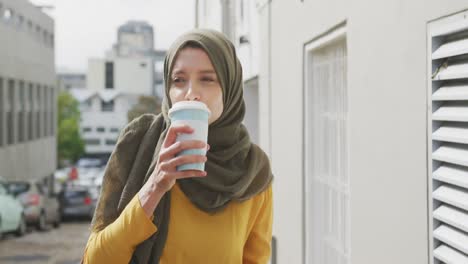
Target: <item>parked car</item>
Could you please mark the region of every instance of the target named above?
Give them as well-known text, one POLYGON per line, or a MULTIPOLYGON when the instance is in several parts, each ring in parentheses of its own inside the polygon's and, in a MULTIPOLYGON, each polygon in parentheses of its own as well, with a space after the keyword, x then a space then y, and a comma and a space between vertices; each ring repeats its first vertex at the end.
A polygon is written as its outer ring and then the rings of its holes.
POLYGON ((24 209, 21 203, 10 194, 5 186, 3 181, 0 181, 0 238, 6 233, 14 232, 17 236, 21 236, 25 234, 27 229, 25 217, 23 213, 24 209))
POLYGON ((45 230, 48 224, 52 224, 55 228, 59 227, 61 220, 59 202, 57 196, 50 192, 49 189, 42 182, 34 180, 27 180, 23 181, 10 181, 6 183, 10 192, 11 193, 20 200, 24 207, 24 215, 25 215, 27 224, 36 226, 40 230, 45 230))
POLYGON ((61 213, 64 218, 85 217, 83 218, 92 219, 94 212, 96 204, 96 199, 93 194, 89 189, 89 187, 68 185, 69 186, 64 187, 60 194, 61 213))

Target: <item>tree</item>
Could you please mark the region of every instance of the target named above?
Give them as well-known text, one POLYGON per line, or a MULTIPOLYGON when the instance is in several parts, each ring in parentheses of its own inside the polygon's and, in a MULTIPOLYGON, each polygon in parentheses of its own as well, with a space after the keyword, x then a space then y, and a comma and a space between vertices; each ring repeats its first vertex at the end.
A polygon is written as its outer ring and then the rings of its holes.
POLYGON ((67 92, 61 92, 58 97, 58 146, 58 163, 61 164, 65 161, 75 162, 85 153, 85 145, 81 137, 79 129, 80 116, 79 103, 67 92))
POLYGON ((157 97, 153 96, 140 96, 138 100, 138 103, 131 108, 128 112, 127 114, 128 122, 130 122, 134 119, 146 113, 152 113, 158 115, 161 111, 161 103, 159 99, 157 97))

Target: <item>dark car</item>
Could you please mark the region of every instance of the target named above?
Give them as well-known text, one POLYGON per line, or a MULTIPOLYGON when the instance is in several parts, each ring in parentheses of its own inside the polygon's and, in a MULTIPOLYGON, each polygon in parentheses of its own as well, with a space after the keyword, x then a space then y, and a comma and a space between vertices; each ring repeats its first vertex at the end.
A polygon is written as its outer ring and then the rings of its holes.
POLYGON ((59 202, 57 196, 50 192, 49 189, 42 182, 34 180, 26 180, 24 181, 10 181, 6 183, 8 190, 24 205, 24 214, 28 225, 35 225, 40 230, 45 230, 48 224, 52 224, 55 227, 59 227, 61 220, 59 202))
POLYGON ((61 213, 64 218, 81 218, 92 219, 94 213, 96 202, 92 193, 87 187, 79 186, 67 186, 61 191, 59 196, 60 198, 61 209, 61 213))

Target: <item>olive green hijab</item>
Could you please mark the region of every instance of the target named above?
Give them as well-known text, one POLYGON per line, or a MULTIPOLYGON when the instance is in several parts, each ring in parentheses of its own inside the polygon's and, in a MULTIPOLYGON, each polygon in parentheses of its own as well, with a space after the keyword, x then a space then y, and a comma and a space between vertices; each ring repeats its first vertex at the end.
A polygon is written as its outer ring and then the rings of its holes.
MULTIPOLYGON (((209 126, 208 141, 211 147, 207 154, 208 160, 205 166, 207 177, 182 179, 177 181, 183 192, 196 207, 206 212, 214 214, 222 210, 231 202, 246 200, 267 189, 273 179, 267 155, 256 145, 251 142, 248 132, 242 123, 245 113, 245 105, 243 97, 243 87, 242 68, 233 45, 223 34, 213 30, 197 29, 188 32, 179 37, 169 49, 164 63, 165 95, 160 116, 144 115, 130 123, 123 131, 107 165, 103 183, 102 191, 92 223, 94 232, 101 230, 114 221, 147 180, 154 169, 156 159, 170 124, 168 111, 172 105, 169 94, 171 72, 179 50, 188 47, 200 47, 207 53, 215 69, 222 88, 224 108, 220 117, 209 126)), ((159 263, 168 234, 170 211, 170 191, 164 195, 154 213, 154 223, 159 228, 157 232, 137 247, 130 263, 159 263)))

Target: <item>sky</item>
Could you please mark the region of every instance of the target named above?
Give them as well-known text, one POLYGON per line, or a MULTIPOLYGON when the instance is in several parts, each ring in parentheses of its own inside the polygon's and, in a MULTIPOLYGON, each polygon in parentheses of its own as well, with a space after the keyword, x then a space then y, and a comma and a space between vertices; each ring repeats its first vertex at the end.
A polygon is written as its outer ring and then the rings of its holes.
POLYGON ((57 71, 86 71, 88 58, 93 57, 104 57, 106 51, 110 49, 116 41, 117 35, 117 28, 129 20, 144 20, 152 25, 155 33, 155 49, 167 49, 172 42, 182 33, 194 27, 194 6, 195 0, 30 0, 35 5, 50 5, 55 8, 46 11, 55 21, 55 49, 57 71))

